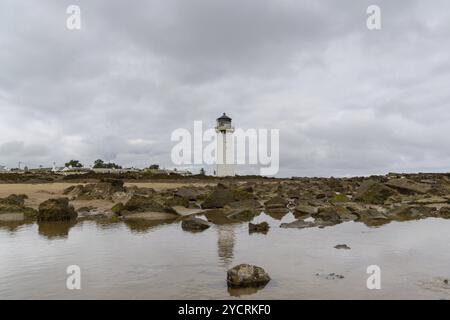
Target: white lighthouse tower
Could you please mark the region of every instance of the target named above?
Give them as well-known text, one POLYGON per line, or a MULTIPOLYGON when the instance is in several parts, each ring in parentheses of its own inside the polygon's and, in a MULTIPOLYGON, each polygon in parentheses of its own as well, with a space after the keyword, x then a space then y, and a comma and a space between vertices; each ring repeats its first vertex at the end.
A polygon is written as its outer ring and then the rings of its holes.
POLYGON ((223 115, 217 119, 216 134, 217 132, 217 142, 216 163, 217 167, 216 170, 216 174, 218 177, 233 176, 235 175, 234 166, 234 148, 233 135, 234 129, 231 125, 232 119, 228 117, 224 112, 223 115))

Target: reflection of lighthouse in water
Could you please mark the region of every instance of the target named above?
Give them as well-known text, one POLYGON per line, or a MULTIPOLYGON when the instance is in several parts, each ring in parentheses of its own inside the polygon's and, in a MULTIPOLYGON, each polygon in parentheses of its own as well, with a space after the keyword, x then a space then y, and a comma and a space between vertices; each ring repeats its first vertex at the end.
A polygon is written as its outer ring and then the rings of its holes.
POLYGON ((218 253, 219 259, 225 266, 229 265, 232 261, 234 256, 234 246, 235 238, 234 225, 230 224, 225 225, 217 225, 218 237, 218 253))

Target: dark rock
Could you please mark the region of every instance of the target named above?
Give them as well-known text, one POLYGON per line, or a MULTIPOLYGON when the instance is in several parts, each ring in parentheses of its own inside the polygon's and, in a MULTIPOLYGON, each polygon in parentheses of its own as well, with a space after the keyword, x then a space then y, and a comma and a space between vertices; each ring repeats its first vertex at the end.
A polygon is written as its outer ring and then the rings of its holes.
POLYGON ((175 210, 169 207, 163 205, 158 202, 152 198, 138 195, 133 195, 126 203, 123 211, 136 212, 159 212, 172 213, 176 214, 175 210))
POLYGON ((279 196, 277 196, 265 202, 264 205, 267 210, 271 210, 278 209, 287 210, 286 205, 287 207, 288 202, 287 200, 279 196))
POLYGON ((423 194, 429 192, 432 187, 433 186, 427 184, 421 183, 416 183, 416 182, 409 179, 403 178, 399 178, 401 179, 392 179, 387 182, 386 183, 387 186, 397 189, 401 192, 404 193, 408 194, 413 193, 418 193, 423 194))
POLYGON ((297 228, 299 229, 316 227, 315 223, 313 222, 301 220, 300 219, 289 223, 283 223, 279 226, 282 228, 297 228))
POLYGON ((249 233, 266 233, 268 232, 270 227, 268 223, 266 222, 262 222, 258 224, 249 223, 248 225, 249 229, 249 233))
POLYGON ((360 202, 372 204, 382 204, 391 196, 395 195, 397 193, 392 189, 379 182, 371 180, 367 180, 369 181, 364 181, 358 189, 355 195, 354 200, 360 202))
POLYGON ((197 200, 197 198, 199 195, 201 193, 194 189, 186 187, 182 187, 184 188, 179 188, 178 190, 174 192, 174 197, 177 197, 188 200, 189 201, 193 201, 197 200))
POLYGON ((260 212, 253 210, 244 208, 242 209, 237 209, 230 211, 226 214, 228 218, 234 221, 242 221, 240 222, 250 221, 257 216, 260 212))
POLYGON ((317 214, 312 214, 314 218, 323 220, 324 221, 331 222, 336 224, 340 223, 344 221, 353 221, 357 219, 358 217, 345 207, 341 206, 328 206, 324 207, 320 207, 317 214))
POLYGON ((334 248, 339 249, 350 250, 351 248, 345 244, 340 244, 335 246, 334 247, 334 248))
POLYGON ((229 188, 222 184, 218 184, 215 190, 212 191, 202 204, 202 208, 205 209, 223 208, 224 206, 233 202, 249 199, 253 199, 253 194, 246 192, 233 189, 229 188))
POLYGON ((327 274, 321 274, 317 273, 316 276, 323 278, 327 280, 337 280, 344 279, 344 276, 342 275, 337 274, 333 273, 327 274))
POLYGON ((119 215, 120 217, 121 213, 125 210, 125 207, 123 203, 120 202, 116 204, 111 208, 111 210, 115 215, 119 215))
POLYGON ((319 208, 308 205, 302 204, 298 204, 295 209, 294 214, 303 215, 312 215, 318 212, 318 209, 319 208))
POLYGON ((66 188, 63 192, 64 195, 68 195, 71 199, 86 200, 101 199, 110 200, 115 193, 120 192, 126 192, 123 181, 118 179, 104 179, 99 182, 94 184, 80 185, 73 186, 66 188))
POLYGON ((60 198, 56 199, 50 199, 40 204, 37 216, 38 221, 64 221, 73 220, 77 218, 78 214, 74 210, 73 206, 69 205, 69 200, 66 198, 60 198))
POLYGON ((193 217, 191 217, 191 218, 183 220, 181 226, 184 231, 199 232, 209 228, 210 224, 206 221, 202 219, 193 217))
POLYGON ((265 285, 270 281, 270 278, 263 268, 257 266, 246 264, 241 264, 234 267, 227 272, 227 283, 229 287, 255 287, 265 285))
POLYGON ((27 219, 36 217, 36 210, 25 206, 25 200, 29 197, 26 195, 20 195, 12 194, 5 198, 0 198, 0 214, 12 214, 14 213, 23 214, 23 217, 27 219))

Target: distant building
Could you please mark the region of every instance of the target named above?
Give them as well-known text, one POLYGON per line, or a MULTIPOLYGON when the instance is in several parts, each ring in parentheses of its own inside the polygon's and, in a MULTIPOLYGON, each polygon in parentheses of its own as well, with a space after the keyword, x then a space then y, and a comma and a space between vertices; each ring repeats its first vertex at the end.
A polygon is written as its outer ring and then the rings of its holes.
POLYGON ((135 168, 123 168, 119 169, 111 168, 93 168, 90 170, 96 173, 114 173, 118 174, 123 173, 128 173, 139 172, 142 170, 135 168))

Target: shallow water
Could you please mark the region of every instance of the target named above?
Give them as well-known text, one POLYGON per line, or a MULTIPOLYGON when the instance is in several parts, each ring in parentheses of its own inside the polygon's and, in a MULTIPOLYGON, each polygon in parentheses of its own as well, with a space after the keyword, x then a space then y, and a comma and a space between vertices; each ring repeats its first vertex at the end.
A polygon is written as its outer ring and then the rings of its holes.
POLYGON ((283 229, 278 227, 280 223, 295 220, 290 213, 280 221, 262 213, 255 221, 269 221, 271 228, 267 235, 249 234, 247 224, 215 225, 200 234, 182 231, 180 223, 164 224, 151 223, 141 224, 102 224, 91 222, 67 225, 50 224, 46 225, 29 224, 15 227, 0 227, 0 299, 7 299, 82 299, 176 299, 227 299, 240 297, 250 299, 420 299, 450 299, 450 287, 443 285, 443 278, 450 278, 450 220, 434 219, 406 222, 394 222, 378 228, 368 228, 364 224, 351 222, 323 229, 283 229), (249 263, 262 266, 273 279, 263 289, 228 290, 226 284, 226 270, 239 263, 249 263), (82 274, 82 290, 66 290, 66 268, 70 265, 80 265, 82 274), (378 265, 381 269, 381 290, 368 290, 366 268, 370 265, 378 265), (316 274, 343 274, 343 279, 329 280, 316 274), (347 244, 352 250, 338 250, 333 247, 338 244, 347 244))

